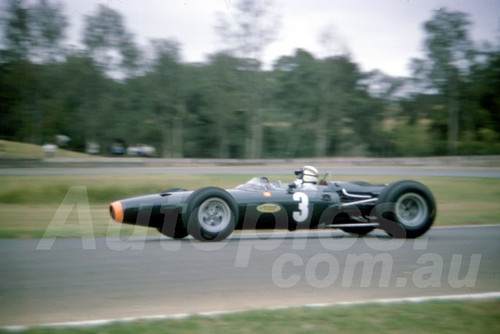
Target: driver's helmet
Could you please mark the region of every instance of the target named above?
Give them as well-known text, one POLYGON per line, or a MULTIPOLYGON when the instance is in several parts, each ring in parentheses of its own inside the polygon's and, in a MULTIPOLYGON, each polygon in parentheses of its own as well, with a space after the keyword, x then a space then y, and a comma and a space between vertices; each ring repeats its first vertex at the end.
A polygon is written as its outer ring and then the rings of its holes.
POLYGON ((297 180, 295 181, 299 181, 299 180, 303 183, 317 184, 318 182, 318 176, 319 172, 318 172, 317 168, 316 168, 312 166, 304 166, 299 170, 295 171, 296 177, 297 175, 297 180))

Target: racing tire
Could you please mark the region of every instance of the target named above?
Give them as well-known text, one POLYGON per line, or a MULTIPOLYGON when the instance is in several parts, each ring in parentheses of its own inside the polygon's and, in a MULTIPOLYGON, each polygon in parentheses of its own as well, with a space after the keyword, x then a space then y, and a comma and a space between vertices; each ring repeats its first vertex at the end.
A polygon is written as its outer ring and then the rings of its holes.
POLYGON ((379 223, 379 227, 386 231, 391 236, 397 238, 416 238, 427 232, 433 224, 437 211, 434 197, 428 188, 424 185, 418 182, 405 180, 396 182, 388 185, 380 194, 375 210, 375 214, 379 223))
POLYGON ((188 233, 196 239, 202 241, 218 241, 223 240, 229 236, 233 231, 238 218, 238 211, 236 203, 231 195, 226 191, 220 188, 214 187, 205 187, 197 190, 188 198, 187 203, 183 210, 183 221, 186 222, 186 229, 188 233))

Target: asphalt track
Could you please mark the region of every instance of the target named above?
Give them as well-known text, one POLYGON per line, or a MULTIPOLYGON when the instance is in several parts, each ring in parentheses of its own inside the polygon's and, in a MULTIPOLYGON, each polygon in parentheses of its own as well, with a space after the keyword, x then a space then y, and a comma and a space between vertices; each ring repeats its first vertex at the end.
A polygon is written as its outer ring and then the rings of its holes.
POLYGON ((400 240, 388 238, 381 232, 375 232, 364 238, 357 238, 338 231, 321 231, 277 232, 234 234, 227 240, 217 243, 203 243, 190 239, 176 241, 165 237, 121 239, 56 239, 0 240, 0 326, 29 325, 49 323, 202 312, 224 311, 389 298, 470 294, 500 291, 500 226, 476 226, 472 227, 434 228, 417 240, 400 240))

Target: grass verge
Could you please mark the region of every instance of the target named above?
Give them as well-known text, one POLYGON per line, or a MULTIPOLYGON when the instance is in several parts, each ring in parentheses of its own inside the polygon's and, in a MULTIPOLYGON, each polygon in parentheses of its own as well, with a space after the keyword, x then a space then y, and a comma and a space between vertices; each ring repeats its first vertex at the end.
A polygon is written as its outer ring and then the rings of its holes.
MULTIPOLYGON (((41 159, 47 156, 45 153, 42 146, 32 144, 17 142, 2 140, 0 140, 0 158, 13 159, 41 159)), ((54 155, 55 157, 74 158, 88 158, 89 155, 77 152, 62 149, 58 148, 54 155)))
MULTIPOLYGON (((61 209, 67 211, 66 219, 60 228, 52 231, 53 235, 70 237, 91 236, 100 237, 104 236, 158 234, 155 230, 116 224, 110 220, 107 207, 108 203, 115 200, 138 195, 159 192, 167 188, 180 187, 193 190, 203 186, 214 185, 224 188, 232 188, 249 179, 252 175, 111 175, 19 176, 0 176, 0 238, 35 238, 42 237, 56 215, 61 209), (78 213, 78 205, 65 207, 64 199, 73 186, 85 190, 79 195, 88 205, 87 209, 91 218, 90 226, 82 223, 78 213)), ((438 209, 438 215, 435 225, 442 226, 472 224, 500 223, 500 179, 465 178, 408 177, 426 184, 430 188, 436 198, 438 209)), ((338 175, 335 180, 361 180, 376 183, 388 183, 400 179, 396 177, 378 176, 346 176, 338 175)), ((272 176, 273 180, 281 179, 285 182, 291 181, 291 175, 272 176)))
POLYGON ((130 323, 114 324, 99 327, 77 328, 33 328, 24 332, 29 334, 58 333, 101 333, 105 334, 122 333, 141 333, 145 334, 162 333, 321 333, 486 333, 500 333, 500 299, 492 301, 456 301, 450 302, 440 301, 416 303, 401 303, 385 305, 372 304, 353 306, 337 306, 321 308, 295 308, 284 310, 273 310, 253 311, 213 317, 193 316, 185 319, 154 321, 138 321, 130 323))

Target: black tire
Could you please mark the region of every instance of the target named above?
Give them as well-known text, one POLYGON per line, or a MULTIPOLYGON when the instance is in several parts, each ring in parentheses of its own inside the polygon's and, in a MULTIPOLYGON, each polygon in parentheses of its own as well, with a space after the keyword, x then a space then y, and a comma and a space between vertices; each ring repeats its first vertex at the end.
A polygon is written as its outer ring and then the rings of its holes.
POLYGON ((238 218, 238 211, 237 206, 232 196, 226 191, 220 188, 214 187, 205 187, 197 190, 189 197, 183 210, 183 214, 182 218, 186 225, 187 232, 196 239, 202 241, 219 241, 228 237, 233 231, 238 218))
POLYGON ((368 226, 363 226, 361 227, 347 227, 341 228, 341 230, 347 233, 359 236, 363 236, 369 233, 374 230, 374 227, 368 226))
POLYGON ((380 195, 375 209, 375 213, 381 228, 385 230, 390 235, 397 238, 416 238, 427 232, 433 224, 437 211, 434 197, 427 187, 420 183, 415 181, 399 181, 389 185, 384 189, 380 195))
POLYGON ((171 238, 176 239, 182 239, 188 236, 188 232, 182 221, 182 219, 180 215, 179 216, 176 223, 174 224, 164 223, 164 225, 163 226, 158 228, 158 231, 164 235, 171 238))

